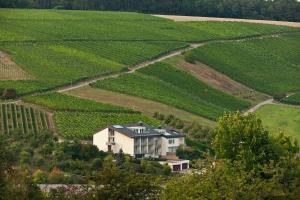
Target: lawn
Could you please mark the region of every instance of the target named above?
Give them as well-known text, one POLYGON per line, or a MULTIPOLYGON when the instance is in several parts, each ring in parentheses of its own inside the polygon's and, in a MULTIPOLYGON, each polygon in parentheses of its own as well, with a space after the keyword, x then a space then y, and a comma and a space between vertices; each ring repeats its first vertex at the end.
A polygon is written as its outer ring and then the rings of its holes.
POLYGON ((280 130, 300 141, 300 107, 291 106, 287 105, 266 105, 260 109, 256 112, 258 116, 258 117, 262 119, 264 125, 273 133, 278 134, 280 130))
POLYGON ((291 92, 300 89, 300 34, 293 34, 283 36, 257 40, 250 40, 235 42, 216 43, 203 46, 190 52, 185 55, 187 60, 191 62, 199 61, 215 69, 220 72, 225 74, 237 81, 257 90, 272 95, 291 92))
POLYGON ((12 9, 0 9, 0 50, 8 53, 15 63, 36 80, 13 81, 9 80, 0 81, 0 88, 16 88, 19 95, 30 93, 36 91, 43 91, 91 77, 101 76, 126 70, 128 67, 176 49, 184 47, 191 41, 203 41, 236 37, 294 31, 299 29, 287 27, 241 23, 200 22, 186 23, 179 23, 145 14, 118 12, 80 11, 12 9))
POLYGON ((138 73, 123 75, 117 78, 112 78, 99 81, 91 86, 109 90, 111 90, 131 95, 137 96, 156 101, 202 116, 206 117, 210 119, 214 119, 223 114, 224 111, 230 111, 247 108, 250 104, 247 102, 224 93, 213 88, 200 81, 193 76, 166 63, 156 63, 146 67, 137 71, 138 73))

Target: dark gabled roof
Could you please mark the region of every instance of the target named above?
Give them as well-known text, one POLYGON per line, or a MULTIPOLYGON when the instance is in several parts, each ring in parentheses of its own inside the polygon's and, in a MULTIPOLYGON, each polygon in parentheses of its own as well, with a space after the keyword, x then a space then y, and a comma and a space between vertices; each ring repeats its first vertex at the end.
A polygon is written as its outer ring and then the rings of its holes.
POLYGON ((133 138, 140 137, 157 136, 161 136, 167 138, 175 138, 184 137, 184 134, 176 130, 169 128, 158 128, 139 122, 141 123, 123 124, 110 125, 108 128, 114 130, 127 136, 133 138), (146 130, 142 133, 137 133, 130 129, 132 127, 144 127, 145 129, 146 130), (162 132, 158 131, 161 130, 162 130, 162 132))

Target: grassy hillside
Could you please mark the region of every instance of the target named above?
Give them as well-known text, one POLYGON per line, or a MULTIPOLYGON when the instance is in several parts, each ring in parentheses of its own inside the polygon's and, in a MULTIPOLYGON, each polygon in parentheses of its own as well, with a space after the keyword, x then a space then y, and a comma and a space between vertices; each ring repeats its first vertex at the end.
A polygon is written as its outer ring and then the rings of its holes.
POLYGON ((36 80, 20 81, 0 80, 0 88, 15 87, 19 95, 34 91, 45 90, 70 83, 90 77, 105 75, 122 71, 128 67, 172 50, 186 46, 188 41, 199 41, 264 34, 279 32, 293 31, 297 29, 286 27, 240 23, 201 22, 189 23, 178 23, 168 20, 142 14, 132 13, 110 12, 80 11, 42 10, 1 9, 0 16, 0 50, 7 52, 18 65, 36 80))
POLYGON ((282 102, 290 104, 300 105, 300 93, 297 93, 293 95, 285 98, 281 100, 283 101, 282 102))
POLYGON ((257 113, 258 117, 262 119, 264 125, 268 128, 274 133, 279 133, 279 131, 282 131, 287 134, 300 141, 300 108, 286 105, 267 105, 258 110, 257 113))
POLYGON ((10 104, 0 104, 0 134, 7 134, 18 133, 22 134, 33 133, 37 133, 41 131, 42 130, 47 130, 52 129, 51 124, 51 119, 48 114, 47 114, 42 110, 33 108, 33 107, 23 105, 8 103, 10 104))
POLYGON ((57 131, 64 137, 72 139, 76 138, 81 139, 90 139, 95 132, 106 127, 107 125, 116 123, 120 124, 125 123, 135 123, 139 121, 142 121, 149 124, 158 125, 160 122, 145 116, 136 111, 118 106, 96 102, 89 100, 63 94, 57 93, 47 93, 47 94, 25 97, 24 100, 28 102, 40 105, 54 111, 54 120, 57 131))
POLYGON ((185 55, 188 61, 200 61, 242 83, 257 90, 273 95, 298 90, 300 89, 300 34, 294 34, 266 39, 245 41, 241 42, 231 42, 210 44, 199 48, 185 55))
POLYGON ((123 75, 117 78, 106 79, 93 84, 93 86, 108 90, 112 90, 157 101, 169 105, 212 119, 214 119, 225 111, 242 109, 250 105, 249 103, 214 89, 200 81, 191 75, 172 66, 166 63, 156 63, 145 68, 138 70, 138 72, 133 74, 123 75))

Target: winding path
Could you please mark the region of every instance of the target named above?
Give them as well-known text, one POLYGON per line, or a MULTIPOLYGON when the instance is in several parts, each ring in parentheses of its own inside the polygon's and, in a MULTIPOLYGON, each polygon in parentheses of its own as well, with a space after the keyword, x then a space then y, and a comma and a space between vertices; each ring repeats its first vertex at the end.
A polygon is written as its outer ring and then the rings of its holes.
POLYGON ((116 78, 120 76, 120 75, 132 73, 139 69, 143 68, 150 65, 167 59, 172 57, 177 56, 185 52, 198 48, 198 47, 213 43, 220 43, 236 41, 240 41, 251 40, 256 39, 256 40, 260 39, 264 39, 268 38, 277 37, 280 35, 288 34, 291 32, 284 32, 282 33, 278 33, 261 35, 247 36, 238 38, 214 40, 196 43, 190 43, 188 47, 183 48, 172 51, 169 52, 163 55, 157 57, 151 60, 148 60, 129 68, 129 71, 121 72, 119 72, 104 76, 100 76, 76 82, 77 83, 66 85, 55 90, 57 92, 64 92, 83 87, 95 82, 109 78, 116 78))
POLYGON ((246 114, 254 112, 260 108, 265 105, 271 104, 275 104, 273 97, 272 99, 269 99, 259 103, 251 108, 247 111, 244 113, 246 114))

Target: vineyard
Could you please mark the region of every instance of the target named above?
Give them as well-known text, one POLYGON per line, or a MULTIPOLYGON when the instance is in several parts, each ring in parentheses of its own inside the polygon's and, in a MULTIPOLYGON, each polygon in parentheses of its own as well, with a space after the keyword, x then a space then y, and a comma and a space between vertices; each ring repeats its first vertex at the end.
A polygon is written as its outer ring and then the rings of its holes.
POLYGON ((299 105, 300 105, 300 93, 297 93, 293 95, 285 98, 282 100, 282 102, 290 104, 299 105))
POLYGON ((159 122, 153 119, 147 117, 143 115, 138 112, 128 108, 95 102, 91 100, 84 99, 68 95, 59 93, 47 93, 39 95, 24 97, 23 100, 30 103, 36 104, 51 110, 54 112, 54 121, 56 126, 56 130, 64 137, 72 139, 76 138, 83 139, 90 139, 93 134, 97 131, 102 129, 110 124, 116 123, 120 124, 125 123, 135 123, 139 121, 143 121, 143 122, 157 125, 159 122))
MULTIPOLYGON (((163 53, 186 46, 186 43, 168 42, 163 43, 145 42, 60 42, 53 42, 49 43, 27 44, 17 44, 3 45, 7 52, 11 52, 12 58, 18 63, 22 63, 30 73, 39 78, 32 86, 37 87, 35 90, 41 90, 66 84, 90 77, 105 75, 122 71, 127 70, 127 67, 143 61, 149 59, 153 58, 163 53)), ((14 86, 21 94, 26 92, 27 89, 14 84, 14 86)), ((0 82, 0 88, 4 82, 0 82)))
POLYGON ((0 104, 0 133, 4 134, 19 133, 25 134, 28 133, 38 133, 42 130, 52 129, 51 124, 50 117, 43 111, 32 107, 19 104, 14 104, 10 103, 8 104, 2 104, 4 103, 0 104))
POLYGON ((98 112, 96 111, 103 112, 126 113, 136 113, 136 112, 130 109, 125 108, 108 104, 104 104, 80 98, 59 93, 48 93, 40 95, 30 96, 23 98, 25 101, 45 107, 50 108, 48 109, 59 111, 73 111, 94 112, 98 112))
POLYGON ((204 46, 194 50, 186 54, 186 59, 190 62, 199 61, 229 76, 233 79, 257 90, 273 95, 290 92, 300 89, 300 73, 299 69, 300 59, 300 34, 295 34, 293 35, 289 35, 267 39, 238 42, 217 43, 204 46))
POLYGON ((32 77, 24 71, 15 63, 10 59, 10 57, 3 52, 0 51, 0 80, 25 80, 32 79, 32 77))
MULTIPOLYGON (((0 81, 0 88, 16 88, 18 95, 27 94, 36 91, 43 91, 97 76, 102 76, 127 70, 129 67, 173 50, 187 46, 187 42, 220 39, 273 33, 294 31, 299 29, 287 27, 241 23, 200 22, 180 23, 148 15, 134 13, 74 11, 46 10, 23 10, 1 9, 0 16, 0 48, 11 56, 12 60, 37 80, 10 81, 12 80, 0 81)), ((13 70, 8 72, 5 68, 5 74, 17 74, 13 70)))
POLYGON ((183 71, 179 70, 168 64, 164 63, 157 63, 137 71, 137 73, 133 74, 124 75, 114 79, 112 78, 99 81, 91 86, 115 91, 145 98, 153 100, 182 109, 195 114, 206 117, 210 119, 215 119, 225 111, 242 109, 251 105, 247 102, 236 98, 220 91, 216 90, 193 77, 193 76, 183 71))
POLYGON ((87 112, 55 112, 54 119, 58 130, 64 137, 72 139, 76 138, 87 139, 91 139, 93 134, 103 129, 108 125, 113 124, 118 124, 135 123, 141 121, 151 125, 159 125, 160 123, 159 121, 152 119, 140 114, 116 113, 87 112))
POLYGON ((59 40, 84 40, 117 41, 200 41, 219 38, 238 37, 261 34, 291 31, 297 30, 295 28, 267 25, 243 23, 221 22, 196 22, 178 23, 173 21, 160 18, 149 15, 134 13, 111 12, 77 11, 49 10, 23 10, 1 9, 0 16, 1 20, 0 25, 0 41, 13 41, 36 40, 40 41, 59 40))

